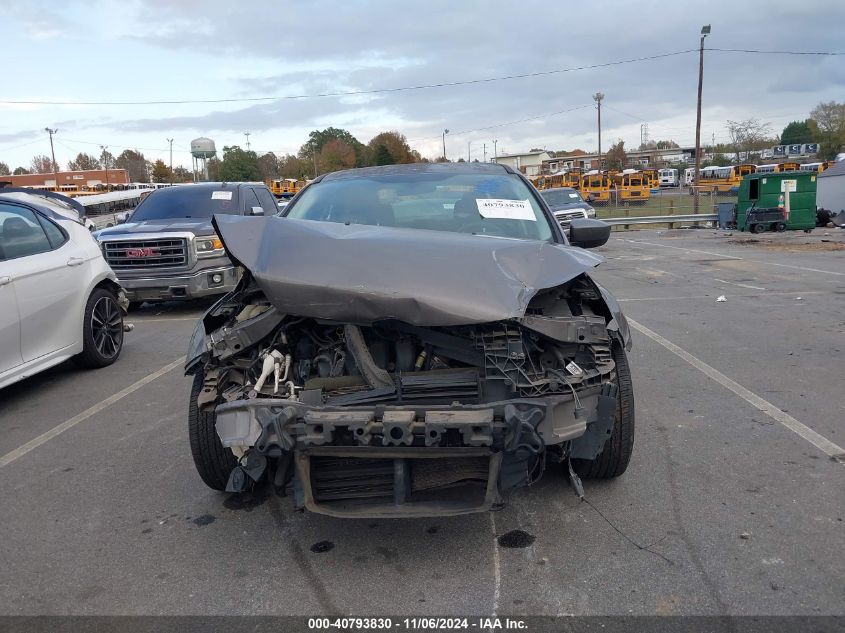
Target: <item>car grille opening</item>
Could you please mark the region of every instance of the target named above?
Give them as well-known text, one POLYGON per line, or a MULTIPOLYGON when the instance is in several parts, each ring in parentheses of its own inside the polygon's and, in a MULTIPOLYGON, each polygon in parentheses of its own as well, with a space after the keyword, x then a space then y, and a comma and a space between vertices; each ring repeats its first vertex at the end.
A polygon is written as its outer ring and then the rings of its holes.
POLYGON ((183 238, 170 238, 166 239, 151 239, 123 241, 104 242, 104 252, 106 260, 114 270, 132 268, 162 268, 183 266, 187 264, 188 256, 187 240, 183 238))

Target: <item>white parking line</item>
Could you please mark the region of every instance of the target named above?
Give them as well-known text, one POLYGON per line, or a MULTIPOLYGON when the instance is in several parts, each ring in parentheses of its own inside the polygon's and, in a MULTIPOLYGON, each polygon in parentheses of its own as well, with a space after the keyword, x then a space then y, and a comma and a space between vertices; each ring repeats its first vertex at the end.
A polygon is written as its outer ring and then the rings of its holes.
POLYGON ((692 253, 711 255, 727 259, 742 260, 765 265, 770 265, 810 272, 840 276, 845 276, 845 273, 793 265, 789 265, 775 262, 755 260, 737 256, 728 255, 726 254, 674 246, 665 244, 654 243, 636 240, 617 238, 621 241, 637 244, 656 246, 684 251, 692 253))
POLYGON ((174 361, 107 398, 15 449, 0 457, 0 468, 4 467, 80 423, 84 421, 146 385, 169 372, 184 363, 184 357, 174 361))
POLYGON ((731 281, 714 278, 714 280, 721 283, 728 284, 736 286, 754 290, 765 291, 765 288, 731 281))
POLYGON ((837 459, 841 463, 845 463, 845 449, 829 440, 770 403, 691 354, 660 335, 639 323, 629 318, 628 323, 635 329, 687 362, 710 378, 729 390, 756 408, 798 435, 832 458, 837 459))
POLYGON ((491 528, 493 539, 494 586, 493 605, 492 616, 496 618, 499 606, 501 578, 500 559, 497 538, 497 533, 495 521, 495 513, 491 511, 488 513, 490 517, 491 528))

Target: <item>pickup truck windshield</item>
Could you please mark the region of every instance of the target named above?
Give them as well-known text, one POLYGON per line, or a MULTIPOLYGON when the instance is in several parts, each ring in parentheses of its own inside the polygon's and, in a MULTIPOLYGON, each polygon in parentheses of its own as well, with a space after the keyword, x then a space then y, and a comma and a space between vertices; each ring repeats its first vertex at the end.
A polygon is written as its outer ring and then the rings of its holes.
POLYGON ((131 216, 130 221, 136 222, 169 218, 210 218, 215 214, 238 214, 238 192, 236 188, 214 189, 207 187, 195 187, 190 185, 162 188, 154 192, 141 202, 131 216))
POLYGON ((468 173, 393 173, 327 180, 308 187, 283 213, 291 218, 346 223, 480 234, 502 237, 537 240, 552 240, 552 230, 535 197, 523 181, 515 176, 468 173))

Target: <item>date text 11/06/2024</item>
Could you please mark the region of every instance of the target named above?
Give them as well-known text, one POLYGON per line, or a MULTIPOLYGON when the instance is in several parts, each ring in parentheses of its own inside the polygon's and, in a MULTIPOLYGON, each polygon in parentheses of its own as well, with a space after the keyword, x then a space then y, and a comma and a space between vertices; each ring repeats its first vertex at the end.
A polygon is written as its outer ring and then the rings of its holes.
POLYGON ((450 630, 523 630, 527 629, 526 621, 519 619, 491 617, 468 618, 426 617, 403 618, 395 620, 388 618, 347 617, 345 618, 308 618, 308 630, 388 630, 392 629, 409 630, 431 630, 435 631, 450 630))

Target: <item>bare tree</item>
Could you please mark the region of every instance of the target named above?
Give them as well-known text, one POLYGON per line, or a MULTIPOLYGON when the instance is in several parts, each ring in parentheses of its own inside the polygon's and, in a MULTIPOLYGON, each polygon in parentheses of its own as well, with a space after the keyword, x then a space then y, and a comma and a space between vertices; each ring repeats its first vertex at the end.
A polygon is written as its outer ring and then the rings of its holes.
POLYGON ((9 166, 5 163, 1 161, 0 162, 0 175, 10 175, 11 173, 9 166))
POLYGON ((41 174, 48 174, 58 170, 58 165, 56 165, 54 170, 54 164, 51 158, 45 155, 38 155, 33 157, 30 170, 32 173, 41 174))
POLYGON ((614 144, 610 148, 605 154, 604 159, 607 169, 613 169, 620 170, 624 169, 627 161, 627 155, 624 148, 624 141, 620 139, 614 144))
POLYGON ((764 123, 755 118, 745 119, 747 120, 738 121, 728 120, 726 125, 737 162, 740 162, 740 154, 743 152, 747 153, 753 150, 760 149, 769 142, 768 138, 771 133, 771 125, 768 123, 764 123))

